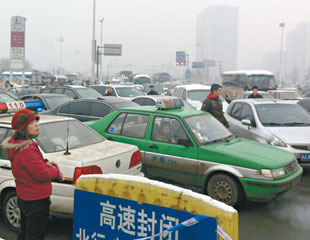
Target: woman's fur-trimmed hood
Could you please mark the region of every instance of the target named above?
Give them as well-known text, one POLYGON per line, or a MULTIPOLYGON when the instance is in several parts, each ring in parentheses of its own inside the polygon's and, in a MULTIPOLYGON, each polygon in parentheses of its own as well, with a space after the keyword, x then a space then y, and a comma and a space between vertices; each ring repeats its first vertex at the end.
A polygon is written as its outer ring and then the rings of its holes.
POLYGON ((7 150, 14 150, 14 151, 18 150, 22 150, 26 148, 30 145, 34 143, 33 142, 32 140, 26 140, 18 141, 10 142, 11 138, 11 137, 7 138, 1 143, 1 145, 2 147, 7 150))

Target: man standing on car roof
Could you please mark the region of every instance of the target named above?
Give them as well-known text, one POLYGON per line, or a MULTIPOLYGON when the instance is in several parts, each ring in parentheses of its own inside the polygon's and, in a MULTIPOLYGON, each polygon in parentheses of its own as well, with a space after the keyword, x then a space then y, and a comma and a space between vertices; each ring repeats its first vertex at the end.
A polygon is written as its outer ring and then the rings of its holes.
POLYGON ((221 94, 222 90, 222 86, 218 84, 212 84, 211 88, 211 92, 204 101, 201 108, 202 111, 206 111, 213 115, 213 117, 214 117, 229 129, 230 127, 227 121, 224 116, 222 104, 222 102, 219 98, 221 94))
POLYGON ((149 95, 159 95, 155 90, 154 85, 150 85, 149 87, 150 91, 146 94, 149 95))
POLYGON ((248 98, 263 98, 263 96, 259 94, 258 93, 258 87, 257 86, 253 86, 252 89, 252 94, 249 95, 248 98))

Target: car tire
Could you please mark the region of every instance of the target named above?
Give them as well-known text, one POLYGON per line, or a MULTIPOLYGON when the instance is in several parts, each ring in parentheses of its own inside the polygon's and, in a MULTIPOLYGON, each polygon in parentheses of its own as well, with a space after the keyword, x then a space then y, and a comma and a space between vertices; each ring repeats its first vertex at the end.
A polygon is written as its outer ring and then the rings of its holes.
POLYGON ((4 199, 2 207, 4 220, 7 226, 12 230, 16 232, 18 232, 18 231, 20 227, 20 221, 21 217, 20 210, 18 204, 18 199, 15 191, 9 191, 4 197, 4 199))
POLYGON ((241 187, 240 187, 238 182, 232 177, 226 174, 220 173, 213 175, 209 180, 207 184, 207 195, 216 200, 226 203, 227 205, 234 206, 240 205, 241 202, 243 202, 243 193, 241 187))

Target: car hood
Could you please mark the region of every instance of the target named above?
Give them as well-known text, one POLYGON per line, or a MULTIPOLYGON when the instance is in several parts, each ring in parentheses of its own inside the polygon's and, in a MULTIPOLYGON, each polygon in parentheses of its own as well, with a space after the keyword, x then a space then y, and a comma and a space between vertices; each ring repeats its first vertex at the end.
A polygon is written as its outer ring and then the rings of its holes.
POLYGON ((191 105, 198 110, 201 110, 202 104, 202 102, 198 101, 190 100, 186 101, 191 105))
POLYGON ((272 134, 276 136, 286 143, 289 144, 310 144, 310 126, 302 126, 298 127, 266 127, 266 131, 267 130, 272 134))
MULTIPOLYGON (((192 105, 192 106, 198 110, 201 110, 202 104, 202 102, 198 101, 188 100, 187 102, 192 105)), ((229 104, 225 101, 223 103, 222 101, 223 111, 224 112, 226 112, 226 110, 229 104)))
POLYGON ((259 170, 262 169, 275 169, 283 167, 293 161, 296 158, 293 154, 269 145, 260 143, 245 139, 237 138, 227 142, 222 142, 208 145, 201 147, 201 151, 205 153, 200 153, 201 159, 207 161, 218 162, 224 164, 259 170))

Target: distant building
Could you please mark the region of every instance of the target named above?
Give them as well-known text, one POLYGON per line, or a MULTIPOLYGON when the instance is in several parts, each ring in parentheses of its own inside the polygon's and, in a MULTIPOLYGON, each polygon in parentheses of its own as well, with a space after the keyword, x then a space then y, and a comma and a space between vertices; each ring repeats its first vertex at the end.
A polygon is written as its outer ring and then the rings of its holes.
POLYGON ((310 22, 303 22, 299 24, 294 30, 289 31, 287 35, 286 58, 287 63, 286 66, 286 72, 288 75, 295 76, 297 82, 297 79, 301 84, 305 80, 305 76, 308 75, 310 67, 310 22))
POLYGON ((238 12, 238 7, 226 6, 211 6, 203 11, 202 13, 197 16, 196 45, 196 55, 197 61, 210 60, 222 61, 222 70, 224 71, 237 69, 237 62, 238 40, 238 25, 239 21, 238 12))

